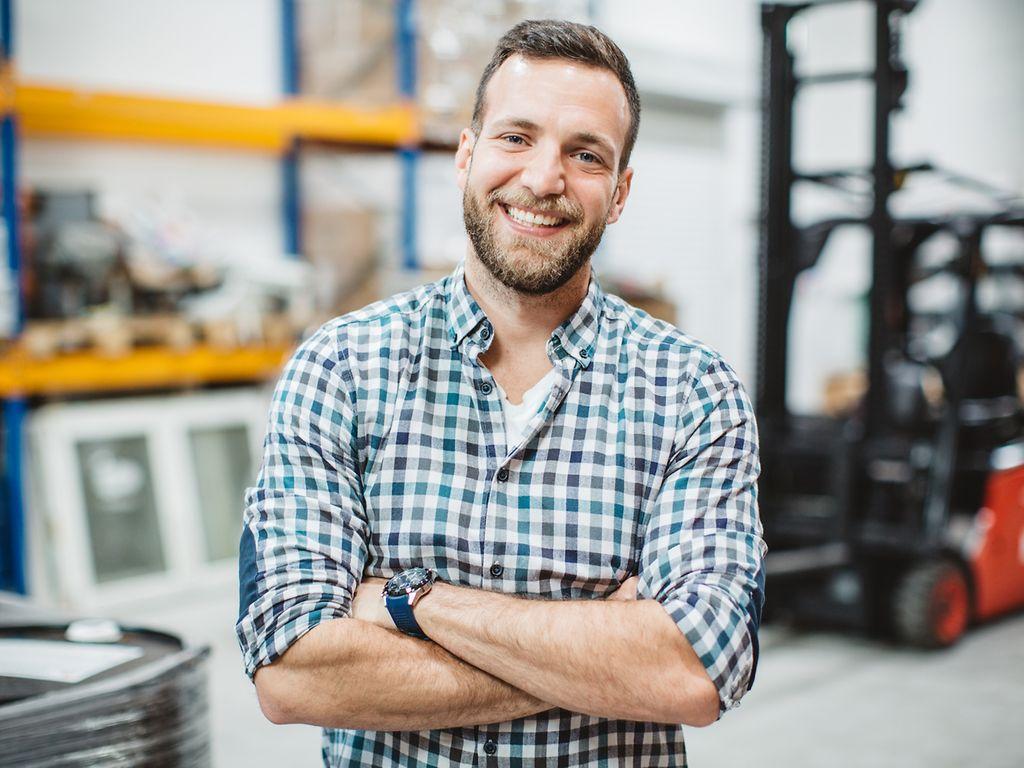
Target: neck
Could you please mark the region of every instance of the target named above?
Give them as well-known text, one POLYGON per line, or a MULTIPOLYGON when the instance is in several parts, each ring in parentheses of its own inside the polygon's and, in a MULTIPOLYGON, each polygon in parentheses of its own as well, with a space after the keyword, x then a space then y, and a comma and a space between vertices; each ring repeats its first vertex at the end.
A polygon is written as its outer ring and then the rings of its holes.
POLYGON ((479 260, 471 248, 466 257, 465 274, 467 288, 495 328, 495 342, 501 341, 501 346, 514 345, 539 345, 542 349, 553 331, 580 307, 589 287, 590 265, 586 264, 562 286, 551 293, 540 295, 522 294, 497 281, 479 260))

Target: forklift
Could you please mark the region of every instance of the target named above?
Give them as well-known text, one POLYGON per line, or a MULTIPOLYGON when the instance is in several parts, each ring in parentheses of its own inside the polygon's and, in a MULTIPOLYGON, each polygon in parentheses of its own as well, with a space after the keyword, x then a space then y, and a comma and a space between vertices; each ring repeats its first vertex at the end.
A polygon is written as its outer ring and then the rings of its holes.
MULTIPOLYGON (((941 173, 930 163, 894 168, 889 153, 891 116, 899 110, 910 78, 900 56, 900 30, 917 5, 916 0, 812 0, 761 5, 764 42, 762 207, 760 244, 756 406, 762 464, 759 497, 767 554, 767 617, 825 624, 890 637, 912 646, 934 648, 953 645, 971 625, 1024 606, 1024 409, 1020 395, 1024 362, 1024 301, 1012 299, 1024 293, 1024 246, 1010 259, 988 247, 995 241, 1024 243, 1024 210, 1019 197, 993 195, 995 210, 924 216, 893 215, 889 201, 912 175, 941 173), (793 412, 786 401, 796 280, 817 265, 830 239, 845 227, 867 231, 871 242, 865 365, 862 389, 842 412, 812 415, 793 412), (804 89, 855 80, 874 84, 873 163, 869 168, 795 169, 793 163, 794 103, 804 89), (874 13, 874 70, 817 74, 798 73, 789 35, 792 19, 827 4, 867 2, 874 13), (794 219, 793 191, 824 188, 862 191, 860 213, 800 223, 794 219), (919 300, 924 286, 940 281, 949 288, 946 303, 937 308, 919 300), (1007 300, 997 301, 1011 284, 1020 289, 1007 300)), ((963 177, 947 175, 954 183, 981 185, 963 177)))

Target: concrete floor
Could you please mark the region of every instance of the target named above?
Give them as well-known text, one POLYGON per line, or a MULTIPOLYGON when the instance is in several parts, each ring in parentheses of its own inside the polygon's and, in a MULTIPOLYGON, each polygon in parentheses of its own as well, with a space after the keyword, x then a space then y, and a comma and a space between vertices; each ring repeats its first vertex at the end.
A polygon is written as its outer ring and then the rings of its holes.
POLYGON ((976 628, 952 650, 928 653, 891 647, 860 638, 824 633, 798 633, 767 627, 762 634, 763 655, 756 682, 739 707, 710 728, 691 731, 687 738, 692 767, 747 766, 903 768, 1019 768, 1024 765, 1024 740, 1017 729, 1024 723, 1024 614, 976 628))
MULTIPOLYGON (((865 639, 834 634, 798 632, 772 627, 762 630, 762 655, 755 687, 737 708, 708 729, 691 729, 686 739, 692 768, 845 768, 926 768, 1019 768, 1024 765, 1024 739, 1017 730, 1024 721, 1024 612, 999 621, 973 630, 956 648, 945 652, 923 653, 886 646, 865 639)), ((194 641, 211 644, 210 677, 211 726, 215 768, 242 766, 320 766, 319 729, 303 726, 273 726, 261 717, 250 682, 244 676, 232 629, 237 600, 233 592, 214 591, 199 598, 129 614, 132 622, 171 629, 194 641)))

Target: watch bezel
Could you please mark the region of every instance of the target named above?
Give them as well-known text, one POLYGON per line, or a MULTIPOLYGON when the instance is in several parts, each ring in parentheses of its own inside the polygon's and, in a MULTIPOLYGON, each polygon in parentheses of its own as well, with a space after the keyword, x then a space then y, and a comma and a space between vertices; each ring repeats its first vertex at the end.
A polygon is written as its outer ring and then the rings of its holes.
POLYGON ((398 597, 410 595, 428 585, 432 585, 436 579, 436 575, 432 570, 421 567, 414 567, 403 571, 391 577, 384 585, 383 591, 384 597, 398 597))

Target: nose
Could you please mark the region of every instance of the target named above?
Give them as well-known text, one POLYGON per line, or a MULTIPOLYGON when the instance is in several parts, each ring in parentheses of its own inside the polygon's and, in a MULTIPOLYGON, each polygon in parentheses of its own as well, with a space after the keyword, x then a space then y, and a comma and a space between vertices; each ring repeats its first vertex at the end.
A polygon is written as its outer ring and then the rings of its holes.
POLYGON ((535 197, 540 198, 556 195, 562 195, 565 190, 565 180, 561 149, 552 145, 537 145, 531 153, 521 173, 520 178, 522 185, 532 192, 535 197))

